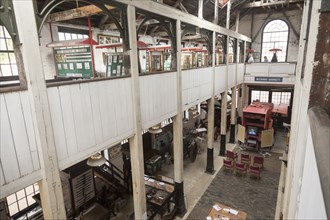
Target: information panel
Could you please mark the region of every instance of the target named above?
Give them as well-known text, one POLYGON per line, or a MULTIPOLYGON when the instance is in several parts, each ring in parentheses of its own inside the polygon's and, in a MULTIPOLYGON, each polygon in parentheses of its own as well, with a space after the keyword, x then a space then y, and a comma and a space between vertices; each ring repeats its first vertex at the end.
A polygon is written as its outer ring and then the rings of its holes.
POLYGON ((61 48, 55 48, 54 50, 56 66, 58 77, 73 77, 90 78, 93 76, 92 65, 92 59, 91 55, 90 48, 89 46, 79 46, 81 47, 61 48))

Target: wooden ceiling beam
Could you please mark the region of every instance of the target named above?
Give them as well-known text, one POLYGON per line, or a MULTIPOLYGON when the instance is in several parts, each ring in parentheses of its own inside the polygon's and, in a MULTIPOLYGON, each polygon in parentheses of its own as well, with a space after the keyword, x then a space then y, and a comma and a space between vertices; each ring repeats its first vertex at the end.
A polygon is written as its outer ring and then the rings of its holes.
MULTIPOLYGON (((64 11, 60 12, 53 13, 49 15, 46 21, 47 22, 56 22, 74 19, 79 18, 86 17, 97 14, 101 13, 102 11, 101 9, 93 5, 87 5, 89 6, 85 6, 77 8, 64 11)), ((114 8, 113 6, 108 6, 107 4, 106 8, 110 10, 114 8)))

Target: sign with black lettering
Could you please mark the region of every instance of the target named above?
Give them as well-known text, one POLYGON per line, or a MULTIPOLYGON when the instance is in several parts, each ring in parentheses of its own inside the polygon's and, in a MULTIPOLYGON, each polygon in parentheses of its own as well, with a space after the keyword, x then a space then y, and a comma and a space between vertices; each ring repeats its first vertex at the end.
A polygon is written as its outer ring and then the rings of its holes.
POLYGON ((283 82, 283 78, 281 77, 255 77, 255 81, 258 82, 283 82))

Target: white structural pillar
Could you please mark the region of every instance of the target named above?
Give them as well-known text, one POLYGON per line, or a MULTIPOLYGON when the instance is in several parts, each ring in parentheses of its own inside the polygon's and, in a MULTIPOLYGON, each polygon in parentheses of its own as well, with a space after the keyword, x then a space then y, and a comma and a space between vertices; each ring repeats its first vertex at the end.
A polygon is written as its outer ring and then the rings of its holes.
POLYGON ((215 44, 216 32, 213 32, 212 43, 212 94, 211 99, 207 100, 208 106, 208 116, 207 114, 208 120, 208 124, 207 131, 208 129, 207 138, 207 158, 206 171, 204 172, 212 174, 215 172, 214 167, 214 150, 213 146, 214 142, 214 111, 215 97, 214 99, 215 83, 214 85, 215 79, 215 44))
POLYGON ((181 21, 177 19, 176 23, 176 27, 177 53, 176 52, 177 60, 177 79, 176 77, 177 83, 177 114, 173 120, 173 137, 174 147, 173 145, 174 151, 174 177, 176 194, 175 197, 175 202, 177 209, 177 213, 181 218, 186 212, 186 207, 184 197, 183 173, 183 124, 182 119, 183 121, 182 98, 182 82, 181 61, 180 63, 181 57, 181 21))
MULTIPOLYGON (((226 82, 226 91, 221 94, 221 124, 220 149, 219 156, 225 156, 226 150, 226 142, 227 124, 227 104, 228 76, 229 72, 228 63, 229 56, 228 55, 229 47, 229 43, 230 39, 228 35, 226 37, 226 78, 224 79, 226 82)), ((226 28, 229 29, 230 19, 230 9, 231 5, 230 0, 229 0, 227 4, 227 13, 226 24, 226 28)))
POLYGON ((230 130, 230 134, 229 143, 235 143, 235 134, 236 128, 235 130, 236 120, 236 96, 237 98, 236 90, 236 86, 234 86, 233 88, 232 86, 231 92, 232 96, 231 97, 231 119, 230 124, 231 122, 230 130))
POLYGON ((227 123, 227 89, 225 92, 221 93, 221 127, 220 144, 220 149, 219 156, 225 156, 226 150, 226 141, 227 123))
POLYGON ((242 124, 243 107, 243 92, 244 84, 240 84, 238 89, 237 106, 238 120, 237 122, 238 124, 242 124))
POLYGON ((203 18, 203 0, 199 0, 198 3, 198 16, 199 18, 203 18))
POLYGON ((309 120, 307 114, 310 102, 310 92, 313 75, 313 68, 315 68, 315 62, 310 62, 315 60, 317 44, 317 38, 320 26, 319 20, 320 16, 321 1, 316 1, 308 0, 304 8, 301 31, 301 36, 299 44, 299 50, 296 69, 296 79, 295 83, 293 104, 290 136, 287 168, 285 184, 285 191, 283 205, 283 219, 297 219, 302 217, 298 215, 299 209, 306 208, 301 206, 301 192, 304 182, 302 182, 304 170, 308 164, 304 163, 306 154, 308 127, 309 129, 309 120), (309 17, 308 13, 311 13, 310 18, 309 17))
MULTIPOLYGON (((229 143, 235 143, 235 136, 236 128, 235 130, 236 120, 236 103, 237 99, 236 86, 233 86, 235 87, 232 87, 231 95, 232 93, 231 102, 231 119, 230 134, 229 143)), ((236 46, 235 63, 236 61, 235 80, 236 80, 235 85, 238 85, 237 84, 237 74, 238 70, 239 52, 239 42, 236 38, 235 40, 236 42, 236 46)))
POLYGON ((218 15, 219 1, 216 0, 215 2, 214 15, 214 19, 213 23, 216 24, 218 24, 218 15))
POLYGON ((40 193, 44 219, 66 219, 66 214, 60 177, 60 172, 59 168, 55 143, 50 111, 47 91, 40 52, 38 31, 35 18, 35 11, 33 5, 33 1, 19 1, 17 0, 13 2, 16 18, 18 32, 20 40, 23 60, 27 81, 29 98, 31 103, 32 114, 34 125, 36 129, 36 139, 40 160, 42 179, 38 182, 40 193))
POLYGON ((135 113, 134 117, 134 121, 135 135, 129 139, 130 151, 130 156, 132 172, 132 187, 133 193, 134 209, 135 219, 147 219, 146 206, 145 186, 144 175, 144 159, 143 154, 142 131, 141 111, 140 100, 139 75, 138 68, 138 57, 136 39, 137 39, 136 30, 136 16, 135 7, 128 5, 127 10, 129 41, 130 48, 129 52, 130 58, 130 72, 132 77, 133 103, 133 108, 135 113))

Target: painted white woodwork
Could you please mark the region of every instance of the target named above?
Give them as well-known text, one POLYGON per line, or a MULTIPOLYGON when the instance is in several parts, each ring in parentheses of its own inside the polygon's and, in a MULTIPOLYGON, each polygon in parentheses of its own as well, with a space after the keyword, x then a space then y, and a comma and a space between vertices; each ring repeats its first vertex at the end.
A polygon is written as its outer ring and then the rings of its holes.
POLYGON ((227 76, 228 82, 228 88, 234 87, 236 84, 236 64, 229 64, 228 67, 228 78, 227 76))
POLYGON ((177 114, 177 99, 176 92, 177 94, 176 83, 176 72, 172 72, 168 73, 156 74, 147 75, 139 77, 140 88, 141 110, 142 129, 146 130, 147 129, 173 116, 177 114))
POLYGON ((245 66, 245 74, 250 74, 256 76, 263 76, 268 75, 269 71, 269 69, 270 63, 250 63, 252 64, 247 63, 245 66))
POLYGON ((250 64, 246 64, 246 69, 245 73, 248 74, 250 74, 254 76, 265 76, 272 75, 270 76, 283 75, 295 75, 296 63, 252 63, 250 64))
POLYGON ((307 132, 306 151, 304 159, 304 168, 302 174, 301 185, 300 198, 297 202, 297 209, 295 215, 295 219, 328 219, 326 211, 325 199, 323 195, 322 190, 320 179, 325 178, 320 176, 320 174, 318 170, 317 163, 315 155, 315 150, 312 138, 311 130, 309 125, 307 132))
POLYGON ((278 84, 285 84, 294 85, 296 77, 295 76, 296 63, 253 63, 251 64, 246 64, 245 67, 246 72, 244 78, 244 82, 247 83, 252 83, 263 84, 266 82, 261 82, 255 81, 255 77, 283 77, 282 82, 267 82, 265 83, 278 84))
POLYGON ((40 168, 40 164, 36 141, 34 126, 32 119, 32 114, 30 104, 27 93, 27 91, 19 91, 21 92, 5 93, 0 94, 0 153, 0 170, 1 180, 0 188, 1 198, 4 196, 14 192, 26 186, 15 183, 19 181, 19 179, 24 177, 25 179, 24 183, 34 180, 34 182, 41 179, 40 168), (35 173, 34 176, 30 174, 35 173))
POLYGON ((197 24, 201 27, 213 31, 236 38, 241 39, 246 41, 250 41, 252 40, 248 37, 244 35, 235 32, 231 30, 217 25, 201 18, 199 18, 191 14, 185 13, 170 6, 162 4, 152 1, 137 1, 117 0, 120 2, 124 4, 131 5, 149 12, 156 13, 159 15, 174 19, 175 20, 180 20, 185 23, 190 24, 195 26, 197 24))
POLYGON ((214 80, 215 86, 215 91, 214 95, 217 95, 225 91, 227 86, 226 79, 226 65, 215 66, 215 82, 214 80))
POLYGON ((147 214, 146 199, 145 195, 146 191, 145 189, 144 170, 144 156, 143 151, 142 130, 141 107, 140 82, 139 78, 138 61, 138 54, 136 41, 137 37, 136 32, 136 16, 135 7, 129 6, 127 8, 127 14, 129 39, 130 48, 129 52, 130 60, 131 84, 132 99, 134 114, 132 121, 133 122, 135 135, 129 139, 130 153, 131 164, 132 170, 132 189, 134 208, 134 218, 143 220, 147 219, 147 214))
POLYGON ((130 78, 118 79, 76 84, 51 87, 47 89, 49 98, 53 128, 60 169, 64 169, 88 157, 92 154, 113 145, 130 136, 133 135, 133 124, 132 120, 133 116, 132 103, 131 82, 130 78))
POLYGON ((286 75, 288 74, 295 75, 296 63, 270 63, 270 67, 269 74, 271 75, 278 74, 276 75, 282 74, 286 75))
POLYGON ((245 67, 244 63, 239 63, 237 66, 237 79, 236 84, 238 85, 242 83, 243 83, 244 79, 244 75, 245 67))
POLYGON ((7 184, 4 185, 3 186, 1 182, 0 191, 0 198, 4 198, 24 188, 37 182, 41 180, 42 177, 41 170, 36 170, 38 171, 34 171, 25 176, 21 176, 21 177, 7 184))
POLYGON ((212 81, 213 77, 212 76, 213 72, 212 67, 208 67, 206 68, 202 68, 186 70, 182 71, 182 102, 183 110, 186 110, 194 105, 196 105, 203 101, 207 100, 207 99, 211 98, 212 94, 212 81))

